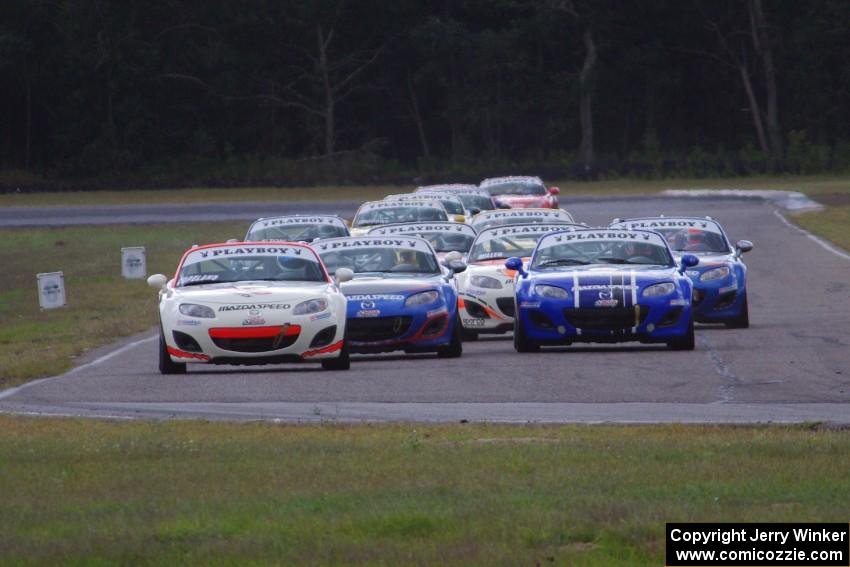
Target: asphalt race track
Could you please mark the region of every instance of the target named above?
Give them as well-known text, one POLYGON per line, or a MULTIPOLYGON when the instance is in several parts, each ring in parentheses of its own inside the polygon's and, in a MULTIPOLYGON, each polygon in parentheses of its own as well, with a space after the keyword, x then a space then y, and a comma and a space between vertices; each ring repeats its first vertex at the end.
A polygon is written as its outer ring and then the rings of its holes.
MULTIPOLYGON (((156 344, 153 331, 91 354, 88 363, 63 376, 43 380, 0 393, 0 409, 14 412, 123 417, 202 417, 214 419, 279 419, 284 421, 361 420, 600 422, 850 422, 850 260, 831 251, 782 219, 771 202, 752 199, 679 199, 658 197, 583 201, 563 204, 580 222, 607 224, 613 217, 670 214, 710 215, 724 223, 732 240, 752 239, 756 249, 748 255, 751 329, 738 330, 704 325, 697 328, 697 349, 692 352, 670 352, 662 346, 636 344, 568 347, 521 355, 514 351, 508 335, 465 344, 462 359, 444 360, 429 355, 355 357, 350 372, 327 372, 314 365, 239 368, 195 366, 184 376, 161 376, 156 369, 156 344)), ((229 218, 249 218, 256 212, 232 203, 229 218)), ((312 210, 327 211, 328 203, 312 210)), ((210 220, 187 216, 184 220, 210 220)))

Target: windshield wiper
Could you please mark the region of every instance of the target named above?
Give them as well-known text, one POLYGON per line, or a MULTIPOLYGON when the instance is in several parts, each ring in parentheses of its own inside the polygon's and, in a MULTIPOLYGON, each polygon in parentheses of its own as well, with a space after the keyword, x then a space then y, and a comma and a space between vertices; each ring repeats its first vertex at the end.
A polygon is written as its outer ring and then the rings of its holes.
POLYGON ((537 268, 541 268, 550 266, 565 265, 588 265, 590 262, 582 260, 570 258, 561 258, 559 259, 549 260, 537 265, 537 268))
POLYGON ((632 261, 627 259, 619 258, 600 258, 602 257, 596 259, 602 263, 616 264, 639 265, 657 265, 657 262, 650 262, 632 261))

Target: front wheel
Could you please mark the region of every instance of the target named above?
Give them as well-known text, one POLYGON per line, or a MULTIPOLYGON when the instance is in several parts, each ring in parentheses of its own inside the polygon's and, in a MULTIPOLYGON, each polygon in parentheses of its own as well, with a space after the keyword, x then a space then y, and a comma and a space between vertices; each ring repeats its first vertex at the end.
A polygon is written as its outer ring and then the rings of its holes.
POLYGON ((740 312, 737 316, 729 320, 725 321, 725 325, 729 328, 748 328, 749 326, 748 303, 746 294, 745 293, 740 312))
POLYGON ((186 374, 186 363, 174 363, 173 361, 168 353, 163 331, 161 327, 159 342, 159 359, 158 364, 160 373, 164 375, 182 374, 186 374))
POLYGON ((439 358, 456 358, 462 356, 462 346, 461 333, 462 331, 460 319, 456 318, 454 324, 450 342, 447 346, 440 348, 437 352, 439 358))
POLYGON ((520 318, 516 316, 514 326, 514 347, 517 352, 522 353, 537 352, 540 346, 530 341, 525 334, 525 330, 520 318))
POLYGON ((695 349, 695 340, 693 316, 690 316, 687 329, 684 335, 671 340, 668 343, 669 348, 674 350, 691 351, 695 349))
POLYGON ((330 359, 326 359, 321 361, 322 368, 326 370, 350 370, 350 359, 348 343, 344 342, 340 351, 340 355, 336 358, 330 359))

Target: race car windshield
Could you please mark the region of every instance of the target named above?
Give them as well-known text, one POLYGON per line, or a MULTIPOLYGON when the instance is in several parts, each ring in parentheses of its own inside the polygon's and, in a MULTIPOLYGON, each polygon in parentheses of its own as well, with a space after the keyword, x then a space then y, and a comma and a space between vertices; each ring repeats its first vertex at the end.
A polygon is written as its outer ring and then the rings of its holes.
POLYGON ((446 200, 440 199, 440 201, 446 210, 449 214, 458 215, 465 215, 464 207, 461 201, 457 200, 446 200))
POLYGON ((436 252, 447 252, 456 251, 464 253, 469 251, 475 238, 472 234, 451 233, 441 232, 417 232, 416 234, 430 243, 436 252))
POLYGON ((538 241, 542 234, 531 235, 508 235, 477 242, 470 251, 469 256, 469 262, 476 262, 515 257, 530 257, 538 241))
POLYGON ((513 182, 508 182, 491 185, 487 187, 492 195, 532 196, 545 195, 546 191, 545 186, 535 183, 513 182))
POLYGON ((459 194, 458 196, 465 208, 470 209, 476 208, 481 211, 490 210, 494 210, 494 207, 490 198, 482 195, 470 194, 459 194))
POLYGON ((320 255, 328 270, 332 273, 339 268, 349 268, 356 274, 378 273, 393 274, 441 274, 436 257, 432 254, 413 249, 384 247, 359 247, 325 252, 320 255))
POLYGON ((655 230, 663 235, 672 250, 686 252, 729 253, 729 248, 722 235, 717 232, 710 231, 697 228, 656 228, 655 230))
POLYGON ((245 239, 247 241, 272 240, 282 240, 292 242, 311 242, 316 239, 322 239, 348 236, 347 231, 341 226, 330 224, 288 224, 254 229, 249 232, 245 239))
POLYGON ((182 287, 206 284, 211 284, 256 281, 322 282, 327 281, 318 259, 313 253, 300 258, 291 255, 267 254, 257 255, 243 254, 213 257, 209 255, 205 258, 193 253, 193 257, 187 258, 180 271, 176 286, 182 287), (189 261, 197 258, 197 261, 189 261))
POLYGON ((530 267, 535 270, 556 269, 570 266, 598 264, 649 265, 672 266, 673 261, 666 247, 648 242, 639 242, 616 240, 595 239, 590 241, 575 241, 555 244, 539 248, 530 267))
POLYGON ((369 210, 358 214, 353 224, 356 227, 376 226, 378 225, 410 222, 433 221, 448 221, 445 211, 437 208, 410 206, 405 206, 401 205, 397 207, 391 207, 369 210))

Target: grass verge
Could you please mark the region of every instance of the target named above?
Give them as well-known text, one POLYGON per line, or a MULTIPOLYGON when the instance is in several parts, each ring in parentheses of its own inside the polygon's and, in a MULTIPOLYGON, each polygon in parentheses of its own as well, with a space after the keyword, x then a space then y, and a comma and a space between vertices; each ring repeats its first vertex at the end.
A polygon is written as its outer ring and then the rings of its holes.
MULTIPOLYGON (((346 200, 363 201, 381 198, 387 194, 413 190, 413 185, 408 186, 349 186, 285 188, 277 187, 206 188, 157 190, 91 191, 0 195, 0 206, 28 206, 89 205, 250 201, 346 200)), ((576 194, 637 194, 657 192, 666 189, 697 187, 702 188, 730 188, 800 190, 812 195, 833 194, 850 194, 850 179, 846 176, 766 176, 760 177, 650 180, 620 179, 594 182, 554 181, 549 183, 559 186, 565 196, 576 194)))
POLYGON ((832 242, 846 250, 850 251, 850 206, 826 206, 825 210, 794 215, 791 220, 800 226, 832 242))
POLYGON ((846 503, 850 497, 850 432, 798 427, 739 427, 511 426, 483 425, 291 426, 194 422, 121 423, 0 416, 0 518, 0 562, 19 565, 74 564, 359 565, 662 565, 664 521, 846 521, 846 503))
POLYGON ((0 390, 33 378, 58 374, 71 367, 75 358, 86 350, 147 329, 156 324, 156 292, 147 286, 144 280, 125 280, 121 275, 120 249, 124 246, 145 246, 149 273, 173 273, 181 254, 192 244, 214 242, 244 235, 248 222, 211 223, 148 225, 83 226, 79 227, 0 230, 0 256, 3 268, 0 272, 0 318, 4 323, 0 329, 0 390), (66 308, 44 311, 39 310, 35 274, 53 271, 64 271, 68 304, 66 308))

